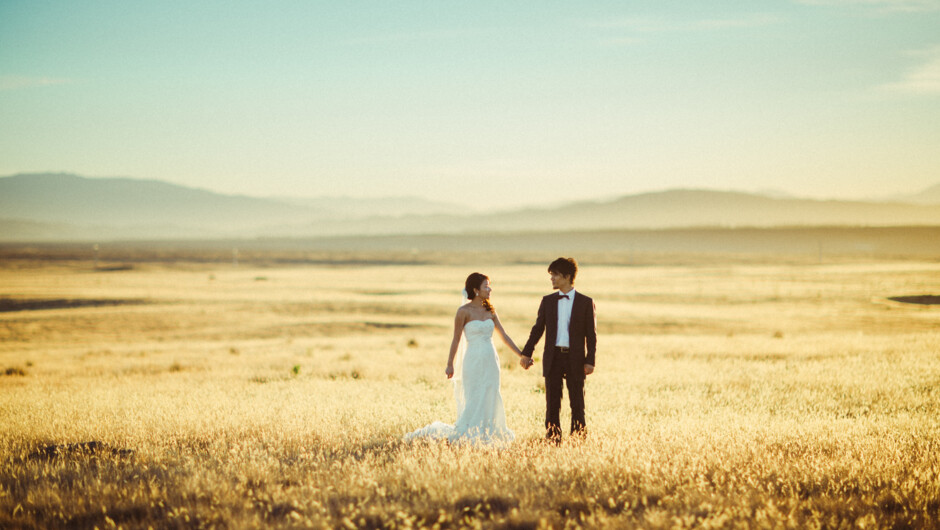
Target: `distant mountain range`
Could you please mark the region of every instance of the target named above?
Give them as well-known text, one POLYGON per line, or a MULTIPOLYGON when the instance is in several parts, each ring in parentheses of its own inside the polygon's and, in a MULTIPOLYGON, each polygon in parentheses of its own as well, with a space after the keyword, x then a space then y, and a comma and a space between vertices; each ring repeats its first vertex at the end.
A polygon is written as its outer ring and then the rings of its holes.
POLYGON ((0 241, 99 241, 121 239, 304 237, 348 235, 424 234, 615 229, 650 229, 692 227, 848 226, 940 225, 940 184, 918 194, 883 202, 816 200, 746 193, 702 190, 673 190, 624 196, 610 200, 574 202, 555 207, 531 208, 503 212, 454 214, 460 207, 413 197, 370 199, 338 198, 261 198, 221 194, 158 181, 121 178, 87 178, 69 174, 26 174, 0 178, 0 241))
POLYGON ((940 204, 940 183, 924 190, 916 194, 899 196, 892 198, 893 201, 920 204, 940 204))
POLYGON ((299 198, 287 197, 272 197, 271 199, 288 204, 312 209, 334 218, 356 218, 382 216, 426 215, 445 214, 457 211, 462 207, 454 204, 432 201, 414 196, 366 198, 334 197, 299 198))

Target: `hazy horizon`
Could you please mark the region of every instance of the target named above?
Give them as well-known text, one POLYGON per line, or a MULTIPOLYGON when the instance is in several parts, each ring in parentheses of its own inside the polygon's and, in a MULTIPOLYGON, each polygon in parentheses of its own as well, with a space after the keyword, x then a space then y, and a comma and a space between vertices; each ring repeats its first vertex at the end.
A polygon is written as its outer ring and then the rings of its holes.
POLYGON ((387 201, 425 201, 429 204, 460 206, 470 212, 487 213, 532 208, 546 208, 559 207, 580 202, 590 202, 603 203, 637 195, 652 195, 680 191, 698 191, 722 193, 741 193, 780 199, 825 201, 893 202, 939 186, 940 182, 926 188, 905 191, 895 195, 852 198, 825 196, 808 196, 791 194, 783 190, 767 188, 750 190, 746 189, 728 189, 691 186, 642 190, 620 194, 593 196, 574 196, 535 202, 520 202, 504 205, 464 205, 454 200, 436 199, 425 196, 416 190, 412 193, 384 194, 370 194, 368 190, 364 193, 354 194, 289 195, 281 194, 270 195, 234 192, 178 182, 167 179, 146 179, 129 176, 88 176, 66 171, 46 171, 33 173, 19 173, 8 175, 0 175, 0 179, 12 177, 55 175, 63 175, 93 180, 111 180, 150 181, 182 186, 192 189, 236 197, 243 197, 270 200, 296 204, 308 204, 330 200, 347 201, 359 201, 363 203, 387 201))
POLYGON ((940 53, 940 0, 802 0, 673 7, 656 2, 593 2, 587 5, 488 2, 461 6, 429 2, 332 4, 289 1, 264 6, 164 3, 127 6, 103 2, 0 5, 0 175, 45 172, 164 181, 221 193, 263 197, 418 197, 490 210, 606 198, 678 188, 786 194, 801 198, 861 200, 916 193, 940 182, 940 53))

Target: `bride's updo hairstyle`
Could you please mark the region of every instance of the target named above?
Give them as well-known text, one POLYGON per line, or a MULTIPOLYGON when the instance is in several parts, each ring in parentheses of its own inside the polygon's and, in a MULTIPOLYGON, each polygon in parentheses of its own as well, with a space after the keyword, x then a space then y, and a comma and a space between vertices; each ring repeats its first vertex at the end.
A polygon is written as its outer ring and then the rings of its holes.
MULTIPOLYGON (((471 300, 476 296, 475 290, 479 290, 483 282, 489 279, 488 277, 478 272, 474 272, 467 277, 465 284, 465 291, 468 299, 471 300)), ((483 304, 484 308, 489 312, 494 313, 494 307, 488 300, 484 299, 483 304)))

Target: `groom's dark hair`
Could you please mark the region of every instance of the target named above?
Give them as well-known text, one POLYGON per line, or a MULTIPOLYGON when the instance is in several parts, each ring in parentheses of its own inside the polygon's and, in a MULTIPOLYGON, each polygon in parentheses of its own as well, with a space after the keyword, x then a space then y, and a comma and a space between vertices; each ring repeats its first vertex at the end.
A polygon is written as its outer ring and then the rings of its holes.
POLYGON ((569 280, 573 285, 576 276, 578 267, 575 258, 568 258, 560 257, 549 265, 548 272, 555 272, 569 279, 569 280))

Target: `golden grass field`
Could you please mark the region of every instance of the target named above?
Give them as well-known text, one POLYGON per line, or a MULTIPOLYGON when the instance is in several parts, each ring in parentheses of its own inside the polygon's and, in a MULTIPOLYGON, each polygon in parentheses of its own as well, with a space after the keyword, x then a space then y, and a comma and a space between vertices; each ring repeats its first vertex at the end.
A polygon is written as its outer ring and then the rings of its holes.
POLYGON ((476 270, 491 276, 494 302, 506 329, 521 346, 532 325, 540 296, 551 290, 545 267, 556 255, 539 255, 523 262, 467 258, 465 263, 368 263, 262 266, 251 263, 144 263, 96 270, 89 261, 6 260, 0 263, 0 342, 0 528, 184 527, 446 528, 633 527, 905 528, 940 526, 940 307, 901 304, 883 300, 888 296, 939 293, 940 260, 848 260, 823 264, 779 258, 759 260, 627 266, 583 260, 576 286, 597 301, 599 337, 596 372, 586 382, 588 439, 555 447, 542 444, 544 401, 539 364, 525 372, 501 343, 503 399, 517 442, 505 450, 400 442, 402 434, 436 420, 455 420, 451 388, 442 374, 465 275, 476 270))

